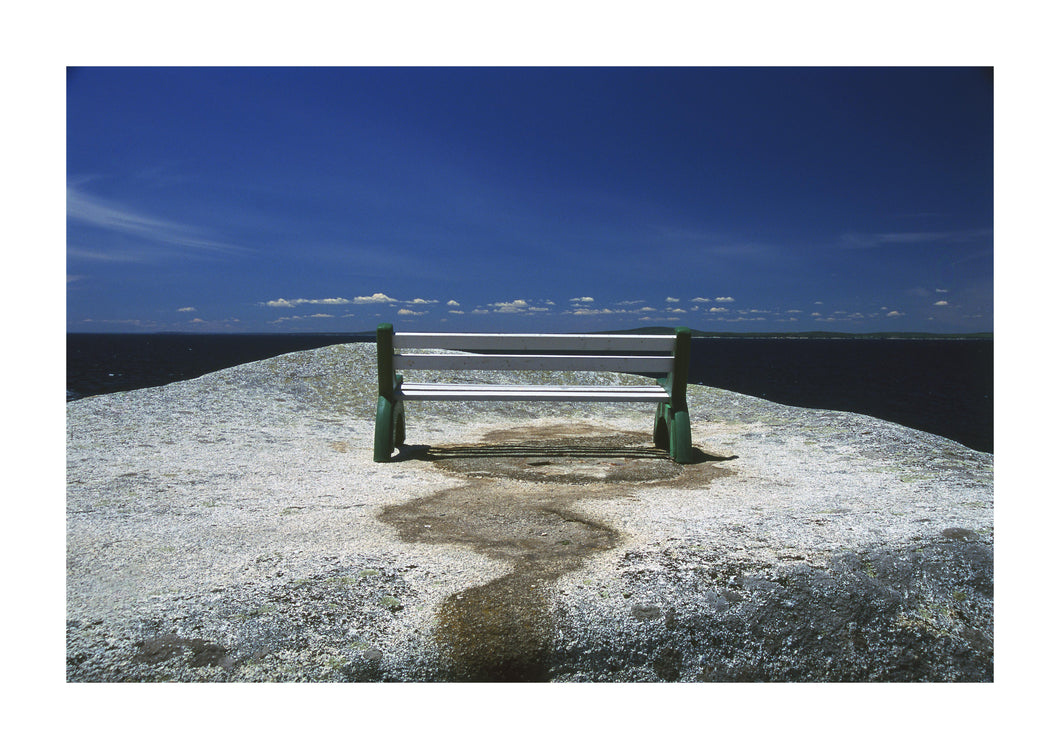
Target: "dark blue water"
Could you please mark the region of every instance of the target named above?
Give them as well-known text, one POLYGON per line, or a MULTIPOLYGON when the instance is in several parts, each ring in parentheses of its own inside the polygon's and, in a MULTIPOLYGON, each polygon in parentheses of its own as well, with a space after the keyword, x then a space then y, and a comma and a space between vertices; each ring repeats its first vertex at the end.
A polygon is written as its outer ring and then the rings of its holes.
POLYGON ((993 340, 946 339, 930 340, 824 339, 738 339, 693 339, 690 380, 790 405, 862 413, 953 439, 980 451, 993 452, 993 340))
MULTIPOLYGON (((993 452, 993 342, 989 340, 929 340, 694 338, 689 380, 790 405, 863 413, 947 437, 978 450, 993 452)), ((67 334, 67 399, 160 385, 197 376, 220 369, 289 352, 354 341, 374 341, 374 335, 301 335, 67 334)))
POLYGON ((340 343, 375 340, 375 335, 229 334, 72 334, 67 334, 67 399, 163 385, 172 382, 194 378, 210 372, 295 351, 311 349, 340 343))

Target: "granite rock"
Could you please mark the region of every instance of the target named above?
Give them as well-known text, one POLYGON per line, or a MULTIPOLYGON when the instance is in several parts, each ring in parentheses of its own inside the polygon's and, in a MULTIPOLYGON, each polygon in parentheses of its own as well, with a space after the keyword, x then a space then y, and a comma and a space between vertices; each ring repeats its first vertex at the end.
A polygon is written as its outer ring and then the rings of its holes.
MULTIPOLYGON (((856 414, 795 408, 704 386, 688 389, 697 463, 678 467, 651 446, 651 409, 623 404, 408 404, 408 444, 391 464, 372 463, 375 370, 372 344, 347 344, 268 359, 158 388, 86 398, 67 404, 67 679, 71 681, 991 681, 993 677, 993 457, 939 437, 856 414)), ((459 380, 567 381, 572 373, 462 373, 459 380)), ((596 383, 638 381, 633 375, 596 374, 596 383)))

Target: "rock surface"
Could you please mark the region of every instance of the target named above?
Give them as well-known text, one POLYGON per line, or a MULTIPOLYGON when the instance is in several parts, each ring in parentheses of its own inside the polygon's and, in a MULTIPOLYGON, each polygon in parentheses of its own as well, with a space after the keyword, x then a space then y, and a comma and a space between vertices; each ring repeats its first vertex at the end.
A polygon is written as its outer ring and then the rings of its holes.
MULTIPOLYGON (((711 388, 691 386, 689 397, 698 462, 679 467, 651 446, 651 408, 623 405, 409 403, 408 445, 391 464, 372 463, 375 365, 373 344, 349 344, 277 357, 158 388, 88 398, 67 404, 67 677, 68 681, 991 681, 993 677, 993 458, 948 440, 861 415, 790 407, 711 388)), ((539 382, 570 379, 569 372, 484 375, 539 382)), ((638 380, 626 375, 592 375, 599 382, 638 380)))

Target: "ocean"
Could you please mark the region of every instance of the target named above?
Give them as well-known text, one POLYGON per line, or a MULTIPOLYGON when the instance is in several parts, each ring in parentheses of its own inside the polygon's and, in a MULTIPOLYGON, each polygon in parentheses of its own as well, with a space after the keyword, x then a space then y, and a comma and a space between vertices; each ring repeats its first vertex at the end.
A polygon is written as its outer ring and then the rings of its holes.
MULTIPOLYGON (((993 340, 983 339, 855 339, 742 337, 738 338, 693 338, 689 380, 789 405, 862 413, 950 438, 976 450, 993 452, 993 340)), ((113 392, 157 386, 285 353, 348 342, 374 341, 374 335, 305 334, 71 334, 67 334, 67 400, 113 392)))

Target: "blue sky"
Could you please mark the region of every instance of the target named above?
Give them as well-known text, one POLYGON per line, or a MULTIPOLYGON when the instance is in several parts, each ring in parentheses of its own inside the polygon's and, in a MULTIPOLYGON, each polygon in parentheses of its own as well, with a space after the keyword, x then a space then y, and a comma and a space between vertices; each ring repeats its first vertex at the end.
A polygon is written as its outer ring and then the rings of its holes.
POLYGON ((81 332, 359 332, 387 320, 406 330, 582 331, 679 324, 710 331, 881 331, 972 332, 993 330, 993 86, 991 73, 977 68, 484 68, 113 68, 67 70, 67 330, 81 332))

